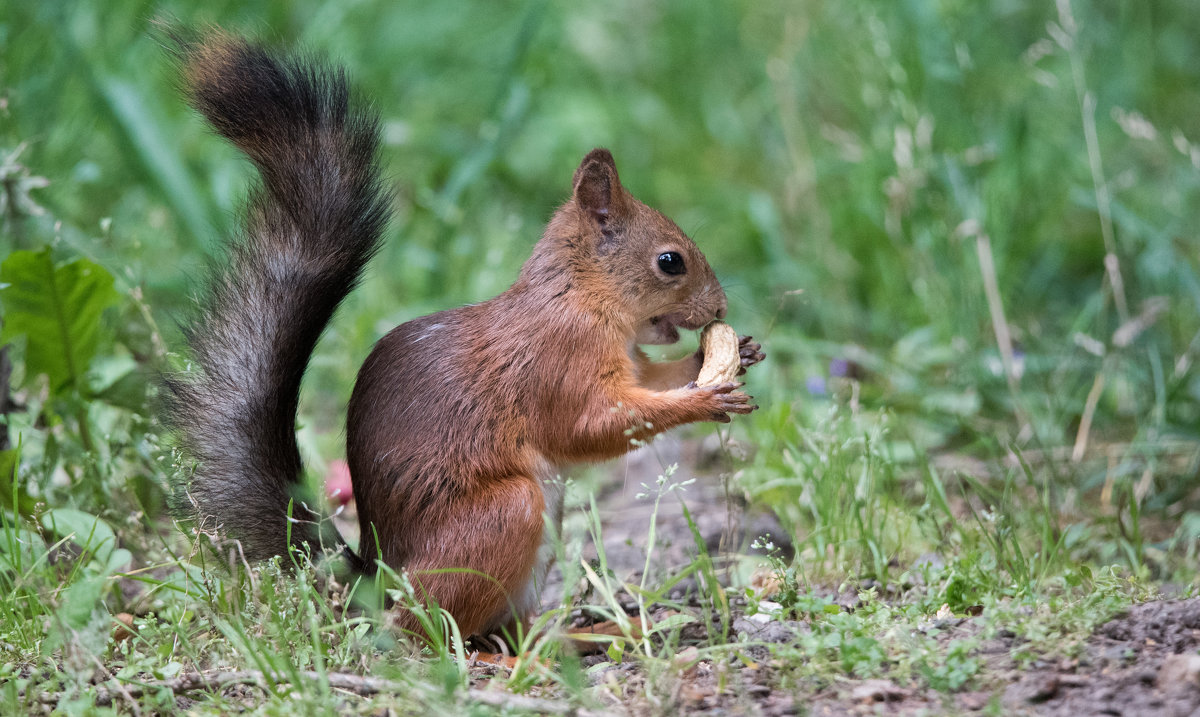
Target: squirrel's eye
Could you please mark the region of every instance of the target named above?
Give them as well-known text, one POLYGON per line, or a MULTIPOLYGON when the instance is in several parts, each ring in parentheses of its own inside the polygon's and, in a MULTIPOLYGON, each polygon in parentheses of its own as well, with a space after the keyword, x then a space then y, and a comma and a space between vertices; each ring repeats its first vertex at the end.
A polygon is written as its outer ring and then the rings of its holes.
POLYGON ((657 264, 660 270, 669 275, 677 275, 685 273, 686 269, 683 257, 678 252, 667 252, 660 254, 657 258, 657 264))

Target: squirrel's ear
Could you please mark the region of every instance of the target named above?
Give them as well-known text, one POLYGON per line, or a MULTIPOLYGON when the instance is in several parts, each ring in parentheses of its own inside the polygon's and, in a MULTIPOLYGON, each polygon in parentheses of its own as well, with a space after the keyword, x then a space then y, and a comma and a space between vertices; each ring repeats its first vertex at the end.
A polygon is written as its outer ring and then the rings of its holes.
POLYGON ((609 151, 601 147, 591 151, 583 160, 575 173, 573 181, 574 198, 577 204, 602 227, 618 212, 622 203, 622 190, 613 157, 609 151))

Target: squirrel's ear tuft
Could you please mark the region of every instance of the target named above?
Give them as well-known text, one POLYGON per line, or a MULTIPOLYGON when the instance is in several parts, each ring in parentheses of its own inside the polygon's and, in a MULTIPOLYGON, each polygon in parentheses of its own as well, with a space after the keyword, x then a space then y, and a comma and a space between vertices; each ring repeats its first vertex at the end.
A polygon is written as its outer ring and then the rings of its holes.
POLYGON ((579 206, 602 227, 606 225, 611 217, 617 214, 622 202, 622 191, 614 160, 610 152, 602 147, 593 150, 585 157, 576 171, 573 179, 574 199, 579 206))

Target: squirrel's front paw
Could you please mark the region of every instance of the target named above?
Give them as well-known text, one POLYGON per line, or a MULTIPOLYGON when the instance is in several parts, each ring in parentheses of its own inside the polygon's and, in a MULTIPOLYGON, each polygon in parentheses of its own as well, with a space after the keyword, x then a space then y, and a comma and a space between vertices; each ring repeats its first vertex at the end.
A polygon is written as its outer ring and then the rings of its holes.
POLYGON ((766 355, 761 351, 761 345, 757 342, 752 341, 752 337, 748 336, 739 336, 739 345, 740 367, 737 373, 739 376, 745 374, 747 368, 764 360, 766 355))
POLYGON ((698 397, 703 407, 704 419, 725 423, 731 422, 730 413, 747 414, 759 407, 751 403, 753 397, 736 390, 745 384, 739 383, 726 383, 713 386, 699 387, 689 383, 689 388, 698 393, 698 397))

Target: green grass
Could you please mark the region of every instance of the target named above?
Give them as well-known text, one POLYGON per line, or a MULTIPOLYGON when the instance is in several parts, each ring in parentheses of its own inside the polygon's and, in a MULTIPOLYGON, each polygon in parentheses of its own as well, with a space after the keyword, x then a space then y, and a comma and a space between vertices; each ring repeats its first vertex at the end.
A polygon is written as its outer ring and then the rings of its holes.
MULTIPOLYGON (((138 685, 138 696, 114 695, 114 711, 172 709, 166 681, 196 670, 258 670, 277 685, 185 692, 195 711, 217 714, 249 705, 261 711, 537 711, 569 704, 599 710, 616 701, 664 713, 689 704, 679 688, 693 667, 748 706, 756 700, 740 680, 759 669, 771 686, 802 695, 868 675, 949 693, 992 685, 979 645, 1013 632, 1007 656, 1017 664, 1077 652, 1091 629, 1130 602, 1200 587, 1200 119, 1200 17, 1186 0, 1153 3, 891 2, 568 3, 172 2, 36 3, 0 0, 0 314, 18 409, 7 415, 9 446, 0 456, 0 710, 18 714, 55 701, 63 713, 91 711, 90 683, 138 685), (556 631, 583 605, 600 615, 679 613, 652 636, 609 651, 637 668, 624 673, 561 655, 555 641, 528 635, 529 662, 494 680, 521 697, 497 701, 449 636, 424 649, 388 629, 377 585, 331 585, 324 569, 224 571, 175 528, 164 510, 166 476, 181 470, 154 417, 153 374, 181 344, 176 322, 187 315, 199 267, 234 221, 249 167, 187 111, 149 25, 158 16, 219 25, 339 59, 385 118, 384 164, 397 201, 386 247, 323 339, 304 386, 300 438, 314 480, 341 454, 343 406, 360 362, 383 331, 408 318, 495 295, 512 280, 587 149, 612 148, 625 184, 692 234, 727 287, 732 325, 761 339, 770 358, 746 377, 763 409, 720 432, 736 444, 721 465, 730 494, 776 514, 783 528, 774 558, 725 556, 706 549, 693 517, 694 560, 671 573, 608 571, 593 491, 604 472, 579 473, 558 563, 570 589, 542 625, 556 631), (737 619, 756 613, 807 627, 783 645, 745 642, 737 619), (344 672, 386 679, 382 693, 352 697, 330 677, 344 672), (752 570, 763 561, 781 580, 781 591, 767 596, 750 587, 752 570), (115 640, 119 613, 136 614, 133 638, 115 640), (695 604, 670 597, 681 584, 694 585, 695 604), (587 543, 598 545, 598 562, 580 561, 587 543), (854 595, 853 612, 831 599, 854 595)), ((689 500, 665 465, 663 476, 629 476, 657 501, 689 500)), ((654 521, 644 541, 653 550, 664 525, 654 521)))

